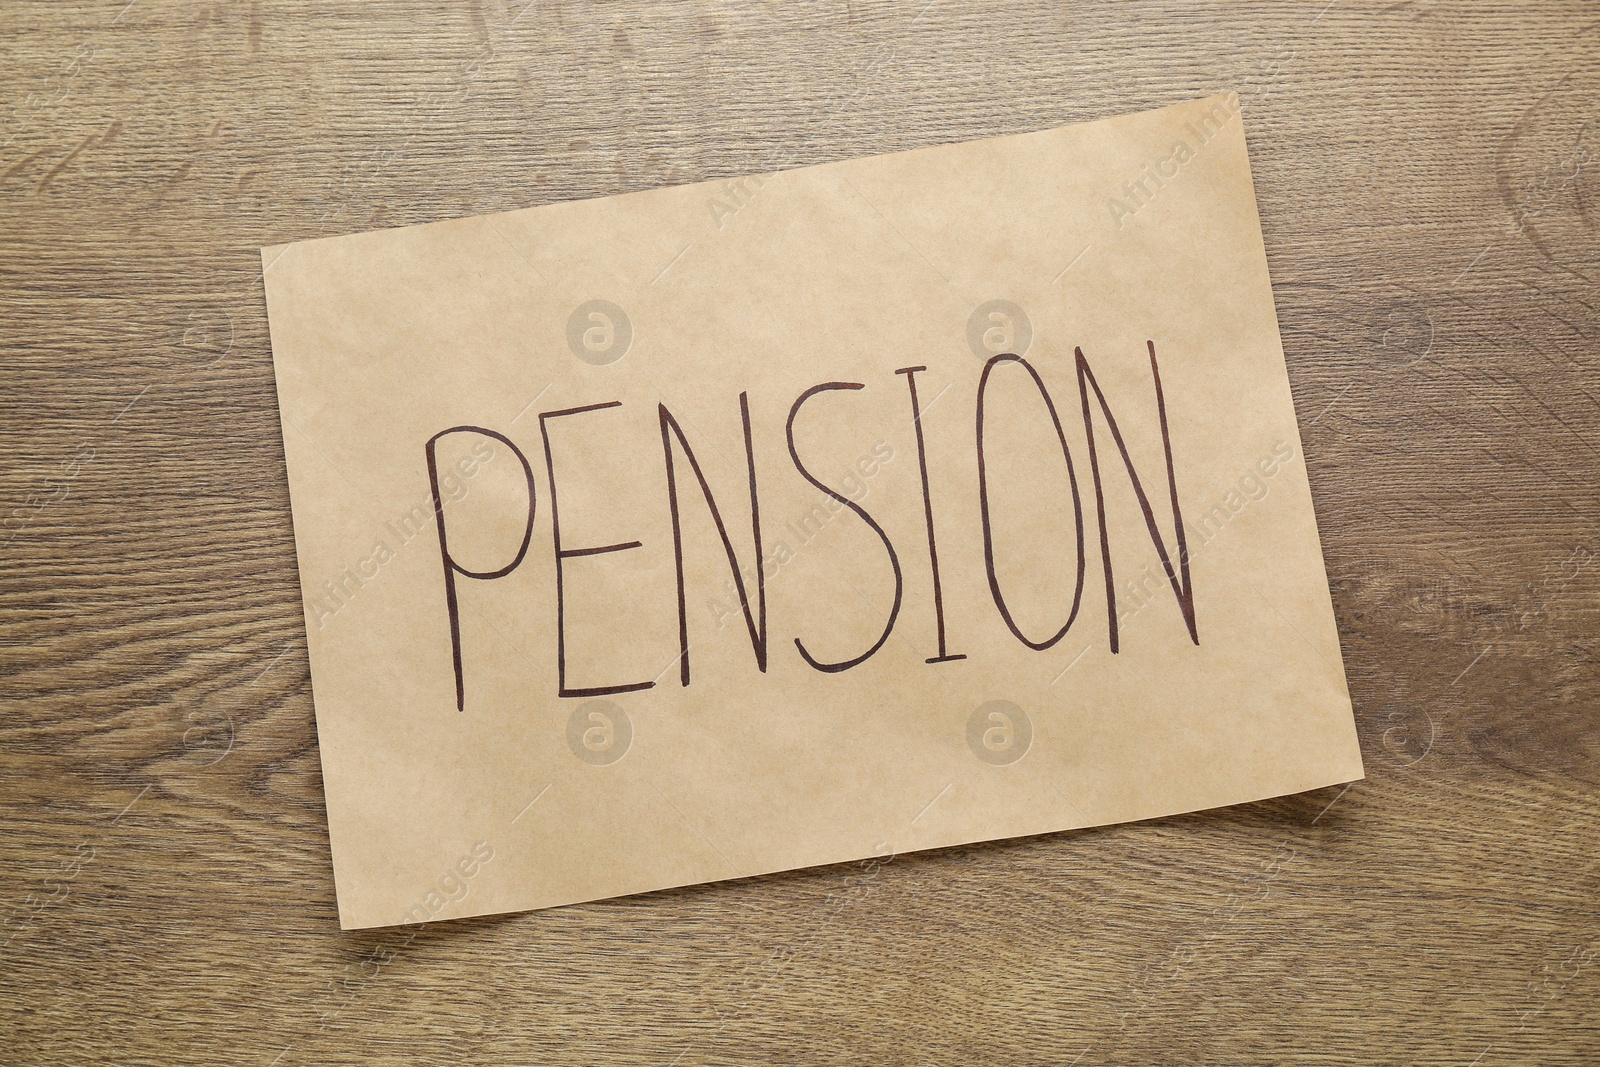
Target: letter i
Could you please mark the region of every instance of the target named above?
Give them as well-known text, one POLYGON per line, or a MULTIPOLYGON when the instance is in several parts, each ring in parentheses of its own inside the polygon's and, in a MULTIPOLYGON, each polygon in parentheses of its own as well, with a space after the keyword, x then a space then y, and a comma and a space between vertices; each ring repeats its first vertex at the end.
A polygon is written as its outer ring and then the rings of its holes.
POLYGON ((934 600, 938 655, 924 661, 931 664, 967 659, 966 654, 947 654, 945 625, 934 521, 923 431, 920 422, 922 412, 919 405, 915 384, 915 372, 927 370, 925 365, 898 369, 894 373, 906 375, 910 396, 917 449, 927 532, 934 600))

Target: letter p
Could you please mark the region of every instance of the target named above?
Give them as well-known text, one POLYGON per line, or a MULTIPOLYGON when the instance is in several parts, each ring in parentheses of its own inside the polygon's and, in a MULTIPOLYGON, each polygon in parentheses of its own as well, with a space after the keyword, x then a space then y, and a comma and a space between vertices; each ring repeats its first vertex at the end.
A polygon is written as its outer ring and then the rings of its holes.
POLYGON ((478 580, 494 580, 508 575, 521 564, 529 547, 536 510, 536 491, 532 469, 526 457, 516 445, 500 433, 476 426, 464 425, 450 428, 436 434, 426 442, 425 452, 444 575, 445 594, 450 627, 458 712, 464 710, 464 682, 456 579, 457 575, 478 580), (436 457, 437 442, 442 438, 454 433, 474 433, 491 438, 507 446, 521 463, 526 481, 528 503, 526 524, 521 543, 512 560, 501 568, 489 571, 472 571, 460 565, 451 555, 448 546, 444 506, 436 457))

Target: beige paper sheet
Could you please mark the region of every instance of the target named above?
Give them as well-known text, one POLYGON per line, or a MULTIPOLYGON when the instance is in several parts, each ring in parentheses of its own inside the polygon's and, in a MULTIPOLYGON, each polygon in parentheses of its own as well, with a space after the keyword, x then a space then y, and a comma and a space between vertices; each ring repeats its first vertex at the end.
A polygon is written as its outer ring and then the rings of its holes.
POLYGON ((263 256, 341 921, 348 929, 534 908, 921 849, 1159 816, 1348 782, 1363 774, 1234 96, 1064 128, 789 171, 268 248, 263 256))

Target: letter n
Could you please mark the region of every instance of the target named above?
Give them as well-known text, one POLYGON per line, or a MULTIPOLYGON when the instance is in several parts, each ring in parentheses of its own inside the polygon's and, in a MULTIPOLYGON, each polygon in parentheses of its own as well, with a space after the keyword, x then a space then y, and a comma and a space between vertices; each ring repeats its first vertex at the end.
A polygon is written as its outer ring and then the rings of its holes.
POLYGON ((1149 340, 1148 347, 1174 523, 1178 563, 1176 570, 1157 525, 1151 505, 1111 411, 1080 348, 1074 350, 1085 430, 1096 498, 1108 612, 1110 649, 1114 653, 1119 651, 1118 629, 1114 581, 1105 511, 1105 501, 1089 398, 1092 389, 1113 440, 1125 466, 1153 543, 1178 603, 1193 643, 1199 644, 1190 576, 1188 552, 1175 477, 1171 443, 1154 343, 1149 340))
POLYGON ((762 560, 764 556, 760 529, 757 484, 747 392, 739 396, 747 463, 754 551, 757 610, 752 614, 743 571, 710 487, 680 425, 663 403, 657 406, 665 461, 675 557, 680 644, 680 682, 684 687, 690 683, 689 646, 680 508, 672 440, 674 436, 697 481, 723 546, 751 641, 759 671, 767 671, 767 621, 762 560))

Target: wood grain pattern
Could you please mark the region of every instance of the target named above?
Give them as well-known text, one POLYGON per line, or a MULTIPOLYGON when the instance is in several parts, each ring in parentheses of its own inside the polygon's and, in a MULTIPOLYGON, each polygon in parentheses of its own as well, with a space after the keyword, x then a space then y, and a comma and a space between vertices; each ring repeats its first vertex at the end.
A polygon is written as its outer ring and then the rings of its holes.
POLYGON ((1341 0, 1282 4, 885 2, 645 3, 200 2, 11 0, 0 14, 0 339, 5 347, 0 405, 0 698, 0 1063, 599 1063, 1592 1064, 1600 1061, 1600 678, 1595 629, 1600 579, 1600 288, 1600 14, 1592 4, 1341 0), (1353 787, 1179 818, 776 876, 518 916, 346 935, 337 929, 258 246, 1030 130, 1162 105, 1230 88, 1242 95, 1268 252, 1369 778, 1353 787))

